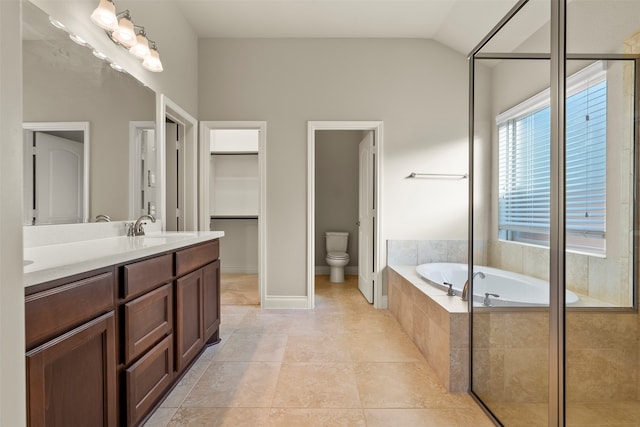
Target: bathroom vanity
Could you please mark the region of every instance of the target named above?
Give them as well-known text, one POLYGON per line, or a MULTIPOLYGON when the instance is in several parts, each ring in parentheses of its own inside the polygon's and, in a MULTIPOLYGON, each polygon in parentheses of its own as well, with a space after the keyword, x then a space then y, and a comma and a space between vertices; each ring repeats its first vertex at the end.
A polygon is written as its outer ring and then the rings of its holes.
POLYGON ((219 288, 220 263, 219 259, 219 232, 166 233, 139 237, 117 237, 30 248, 25 249, 25 258, 34 263, 25 266, 25 313, 28 422, 30 426, 95 426, 140 425, 206 346, 219 342, 220 309, 219 288))

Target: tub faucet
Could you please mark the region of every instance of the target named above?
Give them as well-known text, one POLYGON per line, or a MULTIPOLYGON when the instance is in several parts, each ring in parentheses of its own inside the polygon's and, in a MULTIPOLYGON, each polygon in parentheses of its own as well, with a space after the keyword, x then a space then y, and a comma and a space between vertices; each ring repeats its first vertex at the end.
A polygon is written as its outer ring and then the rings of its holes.
POLYGON ((485 293, 485 298, 484 296, 483 304, 486 306, 492 306, 490 297, 500 298, 500 295, 492 293, 485 293))
POLYGON ((155 217, 151 215, 144 214, 139 217, 136 221, 133 228, 133 235, 136 236, 144 236, 145 234, 143 227, 143 223, 144 224, 142 221, 144 219, 150 219, 152 223, 155 223, 156 221, 155 217))
POLYGON ((462 301, 466 301, 468 300, 468 296, 469 280, 467 279, 463 287, 462 294, 461 292, 461 297, 462 301))
MULTIPOLYGON (((462 291, 461 298, 464 302, 468 300, 469 280, 467 279, 465 283, 462 291)), ((484 279, 486 277, 484 273, 480 271, 476 272, 474 272, 471 279, 475 279, 476 276, 480 276, 481 279, 484 279)))
POLYGON ((447 295, 450 296, 455 296, 455 292, 453 290, 452 285, 453 287, 452 283, 444 282, 443 281, 444 285, 448 286, 447 295))

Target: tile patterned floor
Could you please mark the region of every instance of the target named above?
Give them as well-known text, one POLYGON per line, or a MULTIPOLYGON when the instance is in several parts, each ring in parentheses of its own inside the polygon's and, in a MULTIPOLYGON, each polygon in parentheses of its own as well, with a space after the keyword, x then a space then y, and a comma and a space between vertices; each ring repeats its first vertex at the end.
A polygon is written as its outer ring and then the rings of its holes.
POLYGON ((488 427, 494 425, 467 394, 450 394, 438 383, 436 375, 390 313, 372 308, 358 292, 356 277, 348 277, 344 284, 330 284, 327 276, 316 276, 316 310, 261 310, 256 305, 222 305, 221 343, 206 350, 147 423, 145 427, 188 426, 306 426, 359 426, 378 427, 459 426, 488 427))
POLYGON ((244 305, 260 305, 260 300, 258 285, 258 274, 221 274, 221 304, 244 305))

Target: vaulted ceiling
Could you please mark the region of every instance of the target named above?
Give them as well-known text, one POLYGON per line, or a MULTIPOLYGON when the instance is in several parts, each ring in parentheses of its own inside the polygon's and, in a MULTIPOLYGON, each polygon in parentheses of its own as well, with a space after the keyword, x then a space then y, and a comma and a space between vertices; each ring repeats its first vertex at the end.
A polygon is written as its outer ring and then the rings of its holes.
MULTIPOLYGON (((422 38, 435 40, 463 54, 467 54, 515 4, 517 0, 174 0, 200 38, 278 38, 282 37, 319 38, 331 37, 342 38, 422 38)), ((537 29, 542 23, 536 23, 537 29)))

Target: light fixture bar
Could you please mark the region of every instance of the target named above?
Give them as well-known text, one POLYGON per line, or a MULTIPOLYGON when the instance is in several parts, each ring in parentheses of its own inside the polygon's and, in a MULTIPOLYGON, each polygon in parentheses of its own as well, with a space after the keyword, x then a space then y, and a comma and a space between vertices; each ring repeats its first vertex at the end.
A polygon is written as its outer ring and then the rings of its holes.
POLYGON ((99 5, 91 15, 91 19, 99 26, 104 29, 111 41, 120 46, 128 49, 131 54, 143 61, 142 65, 146 69, 153 72, 162 72, 163 68, 156 43, 148 39, 144 28, 133 23, 129 10, 117 13, 113 0, 100 0, 99 5))

